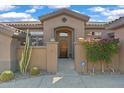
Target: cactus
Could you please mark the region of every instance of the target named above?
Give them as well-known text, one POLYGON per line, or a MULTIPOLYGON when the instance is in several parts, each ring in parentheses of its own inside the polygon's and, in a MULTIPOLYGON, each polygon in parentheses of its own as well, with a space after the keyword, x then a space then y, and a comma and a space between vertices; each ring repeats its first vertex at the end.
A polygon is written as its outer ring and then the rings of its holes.
POLYGON ((39 71, 38 67, 32 67, 30 71, 30 75, 35 76, 40 74, 40 69, 39 71))
POLYGON ((26 41, 23 51, 22 50, 22 54, 21 59, 19 64, 20 68, 20 72, 23 74, 27 72, 27 69, 30 61, 32 50, 32 48, 30 48, 30 43, 29 32, 27 30, 26 41))
POLYGON ((10 70, 6 70, 2 72, 0 76, 0 81, 4 81, 2 82, 8 81, 14 79, 14 73, 10 70))

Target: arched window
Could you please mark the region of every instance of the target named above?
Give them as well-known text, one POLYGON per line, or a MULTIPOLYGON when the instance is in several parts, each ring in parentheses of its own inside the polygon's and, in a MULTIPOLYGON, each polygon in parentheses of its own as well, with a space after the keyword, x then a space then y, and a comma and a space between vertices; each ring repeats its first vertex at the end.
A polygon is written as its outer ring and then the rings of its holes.
POLYGON ((59 33, 59 36, 62 37, 67 37, 68 35, 68 33, 64 32, 59 33))

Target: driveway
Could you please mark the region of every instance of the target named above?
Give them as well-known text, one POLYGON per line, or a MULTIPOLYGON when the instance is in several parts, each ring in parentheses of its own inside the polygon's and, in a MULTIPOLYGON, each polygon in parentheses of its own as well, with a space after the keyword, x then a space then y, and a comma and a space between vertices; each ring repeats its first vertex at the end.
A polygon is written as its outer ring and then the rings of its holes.
POLYGON ((0 84, 0 87, 3 88, 3 87, 8 88, 117 88, 115 87, 120 88, 124 88, 124 75, 93 75, 95 76, 87 75, 80 75, 75 72, 74 67, 73 60, 71 59, 59 59, 58 69, 58 73, 55 75, 49 75, 39 76, 31 78, 18 80, 12 80, 12 81, 0 84))

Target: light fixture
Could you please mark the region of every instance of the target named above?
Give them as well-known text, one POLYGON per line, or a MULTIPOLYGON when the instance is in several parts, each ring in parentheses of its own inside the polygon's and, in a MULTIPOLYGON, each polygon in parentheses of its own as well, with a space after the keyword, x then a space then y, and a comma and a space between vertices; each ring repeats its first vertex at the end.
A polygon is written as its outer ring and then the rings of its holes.
POLYGON ((77 39, 80 41, 78 42, 83 42, 84 40, 85 39, 81 37, 77 39))

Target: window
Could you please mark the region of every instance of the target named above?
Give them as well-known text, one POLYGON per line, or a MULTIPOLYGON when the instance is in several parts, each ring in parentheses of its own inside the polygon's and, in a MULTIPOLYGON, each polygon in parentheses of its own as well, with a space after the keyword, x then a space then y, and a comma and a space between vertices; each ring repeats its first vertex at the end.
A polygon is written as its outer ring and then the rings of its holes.
POLYGON ((92 32, 92 35, 95 35, 95 32, 92 32))
POLYGON ((101 36, 101 32, 91 32, 91 35, 94 36, 94 35, 97 36, 101 36))
POLYGON ((61 32, 60 34, 59 32, 59 36, 63 37, 67 37, 68 35, 69 34, 65 32, 61 32))
POLYGON ((109 38, 115 38, 115 34, 113 33, 108 33, 109 38))
POLYGON ((97 36, 101 36, 101 32, 95 32, 96 37, 97 36))
POLYGON ((31 45, 34 46, 42 46, 43 44, 43 32, 31 32, 31 45))
MULTIPOLYGON (((42 46, 43 44, 43 32, 30 32, 30 45, 33 46, 42 46)), ((25 42, 25 37, 23 38, 21 38, 20 43, 20 45, 24 46, 26 41, 25 42)))

